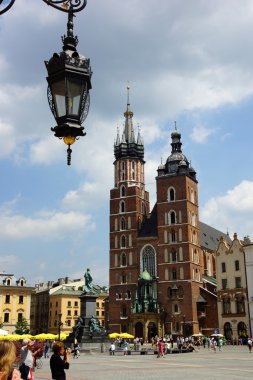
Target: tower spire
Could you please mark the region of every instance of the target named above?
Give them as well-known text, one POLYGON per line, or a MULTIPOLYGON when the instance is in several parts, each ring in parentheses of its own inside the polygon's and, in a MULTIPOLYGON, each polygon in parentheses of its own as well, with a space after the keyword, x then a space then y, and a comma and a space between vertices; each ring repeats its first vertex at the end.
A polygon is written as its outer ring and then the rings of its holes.
POLYGON ((130 92, 130 87, 128 84, 126 88, 127 90, 127 108, 124 114, 125 118, 125 127, 124 129, 126 142, 129 143, 133 143, 135 142, 135 138, 134 134, 133 125, 132 121, 133 113, 130 108, 130 97, 129 90, 130 92))

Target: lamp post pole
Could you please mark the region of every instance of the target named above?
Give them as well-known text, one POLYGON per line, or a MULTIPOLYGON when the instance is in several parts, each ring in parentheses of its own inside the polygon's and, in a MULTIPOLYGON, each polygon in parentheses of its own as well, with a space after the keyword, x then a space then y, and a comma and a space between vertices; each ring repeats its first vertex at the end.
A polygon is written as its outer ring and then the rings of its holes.
POLYGON ((61 327, 63 324, 61 320, 62 316, 62 313, 59 313, 58 316, 59 319, 58 324, 58 339, 60 342, 61 327))

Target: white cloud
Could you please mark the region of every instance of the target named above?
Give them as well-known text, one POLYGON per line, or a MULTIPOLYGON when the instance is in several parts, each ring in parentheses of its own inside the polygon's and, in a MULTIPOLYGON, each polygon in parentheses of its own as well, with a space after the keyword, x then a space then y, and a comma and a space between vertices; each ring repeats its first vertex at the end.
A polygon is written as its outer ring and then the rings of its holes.
POLYGON ((67 163, 67 145, 64 144, 62 140, 57 139, 53 134, 45 139, 42 139, 30 145, 30 161, 34 164, 45 164, 47 165, 58 162, 61 160, 65 160, 67 163), (65 152, 64 150, 65 147, 65 152))
POLYGON ((0 157, 2 156, 6 156, 11 154, 15 148, 16 142, 16 138, 13 126, 7 123, 0 121, 0 157))
POLYGON ((203 126, 195 126, 193 129, 192 133, 190 135, 191 138, 194 142, 199 143, 206 143, 208 139, 208 137, 214 133, 214 131, 215 130, 206 128, 203 126))
POLYGON ((252 217, 253 209, 253 182, 244 180, 232 189, 227 191, 225 195, 217 197, 213 197, 206 202, 204 206, 200 211, 200 219, 204 222, 216 228, 226 232, 228 227, 230 234, 237 232, 241 238, 247 235, 252 236, 253 226, 253 221, 252 217))
POLYGON ((65 196, 62 202, 65 207, 73 209, 86 209, 98 207, 103 202, 108 198, 108 193, 104 192, 100 182, 94 183, 86 182, 80 186, 77 190, 70 190, 65 196))
POLYGON ((26 239, 29 238, 50 239, 61 238, 66 233, 71 233, 82 230, 85 231, 89 231, 94 230, 95 224, 90 215, 86 215, 76 212, 68 212, 68 213, 48 211, 41 211, 37 217, 27 217, 20 215, 0 215, 0 238, 26 239))

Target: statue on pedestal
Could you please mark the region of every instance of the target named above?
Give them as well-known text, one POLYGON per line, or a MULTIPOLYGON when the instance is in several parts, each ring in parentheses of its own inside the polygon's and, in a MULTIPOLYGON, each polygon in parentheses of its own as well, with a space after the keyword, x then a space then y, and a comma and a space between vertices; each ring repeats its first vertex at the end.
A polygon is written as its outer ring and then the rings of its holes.
POLYGON ((89 322, 89 326, 90 334, 93 334, 95 332, 101 332, 101 327, 99 321, 93 316, 92 316, 89 322))
POLYGON ((88 292, 92 291, 92 280, 93 280, 91 275, 90 270, 91 269, 87 268, 86 273, 84 275, 85 283, 83 289, 84 291, 88 292))
POLYGON ((75 327, 74 325, 73 330, 75 338, 77 338, 78 335, 80 331, 81 327, 83 327, 84 323, 83 319, 79 316, 77 320, 76 319, 75 327))

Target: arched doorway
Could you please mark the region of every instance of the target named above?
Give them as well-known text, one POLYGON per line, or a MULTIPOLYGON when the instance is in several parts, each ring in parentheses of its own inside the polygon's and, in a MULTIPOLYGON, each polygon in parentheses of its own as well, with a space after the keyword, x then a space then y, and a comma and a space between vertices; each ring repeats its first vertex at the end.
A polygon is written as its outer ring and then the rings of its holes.
POLYGON ((135 337, 142 338, 143 338, 143 324, 141 322, 137 322, 135 325, 135 337))
POLYGON ((151 342, 151 339, 157 335, 157 327, 154 322, 150 322, 148 325, 148 342, 151 342))
POLYGON ((228 340, 232 340, 232 334, 233 336, 231 324, 228 322, 227 321, 224 325, 224 335, 227 341, 228 340))
POLYGON ((237 330, 238 334, 238 338, 241 339, 245 340, 247 337, 247 328, 245 323, 241 321, 241 322, 238 323, 237 330))

